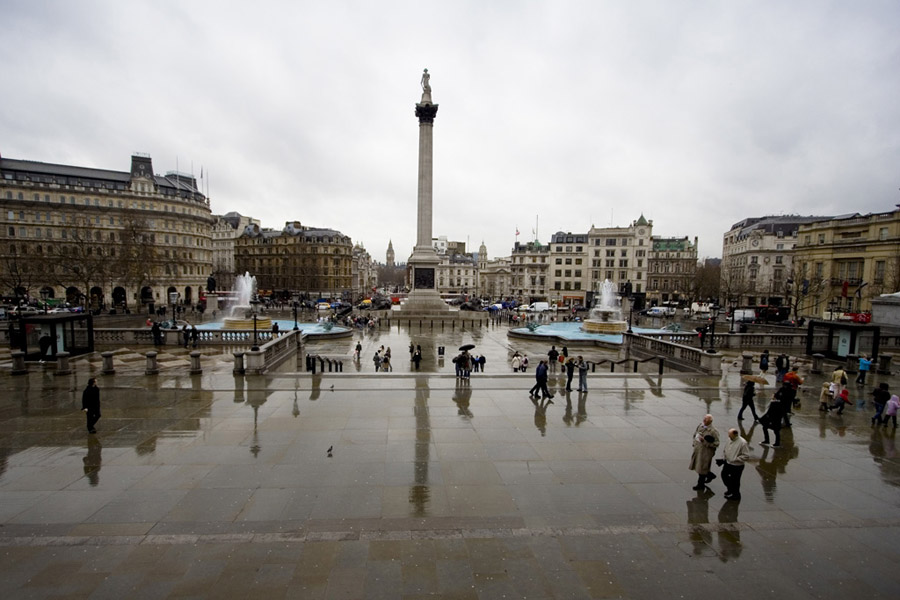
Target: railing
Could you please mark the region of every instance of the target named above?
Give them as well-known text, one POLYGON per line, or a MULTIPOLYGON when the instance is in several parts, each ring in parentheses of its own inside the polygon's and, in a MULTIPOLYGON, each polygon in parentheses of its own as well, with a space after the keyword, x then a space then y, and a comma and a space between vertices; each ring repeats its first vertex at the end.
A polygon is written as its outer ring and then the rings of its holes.
MULTIPOLYGON (((154 345, 154 339, 150 329, 94 329, 94 337, 95 345, 154 345)), ((249 330, 198 330, 197 345, 221 345, 252 344, 254 338, 253 329, 249 330)), ((182 330, 162 330, 163 345, 176 346, 185 345, 182 330)), ((264 343, 293 332, 292 330, 275 333, 268 330, 261 331, 257 330, 257 342, 264 343)), ((192 345, 192 339, 187 344, 192 345)))
POLYGON ((721 375, 721 355, 717 353, 711 353, 656 337, 634 334, 624 334, 631 353, 648 356, 666 356, 666 363, 675 368, 693 371, 699 371, 711 375, 721 375))
POLYGON ((245 353, 246 369, 246 374, 261 374, 276 367, 293 355, 301 346, 303 335, 300 331, 291 330, 278 335, 260 347, 258 351, 249 351, 245 353))

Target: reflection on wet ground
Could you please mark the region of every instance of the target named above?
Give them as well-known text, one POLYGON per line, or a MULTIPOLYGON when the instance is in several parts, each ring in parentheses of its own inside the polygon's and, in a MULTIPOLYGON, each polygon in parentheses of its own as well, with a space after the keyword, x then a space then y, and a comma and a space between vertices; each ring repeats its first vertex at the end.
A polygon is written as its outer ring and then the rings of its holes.
MULTIPOLYGON (((870 428, 871 406, 839 416, 819 414, 811 390, 782 436, 783 449, 761 446, 762 432, 752 420, 737 423, 741 385, 737 372, 715 377, 592 374, 589 393, 565 392, 563 377, 551 375, 552 402, 527 398, 535 377, 492 368, 511 348, 503 337, 483 332, 476 347, 488 356, 488 371, 465 381, 433 373, 299 375, 287 369, 263 378, 234 377, 229 370, 155 377, 125 373, 100 378, 103 413, 96 437, 85 433, 79 398, 90 372, 58 379, 39 370, 21 379, 1 374, 0 491, 0 593, 4 597, 240 597, 391 598, 404 597, 491 598, 670 597, 702 593, 744 597, 897 597, 900 575, 888 566, 898 559, 900 480, 894 428, 870 428), (704 492, 690 490, 697 477, 688 468, 693 429, 708 411, 721 434, 736 425, 750 442, 753 459, 743 472, 741 502, 725 501, 720 477, 704 492)), ((382 335, 368 347, 392 344, 395 358, 407 352, 400 335, 382 335)), ((761 387, 756 406, 763 411, 774 389, 761 387)), ((900 389, 900 380, 874 377, 866 389, 884 380, 900 389)), ((461 335, 451 339, 454 347, 473 340, 461 335)), ((338 348, 328 341, 318 351, 338 348)), ((806 389, 819 389, 811 376, 806 389)))

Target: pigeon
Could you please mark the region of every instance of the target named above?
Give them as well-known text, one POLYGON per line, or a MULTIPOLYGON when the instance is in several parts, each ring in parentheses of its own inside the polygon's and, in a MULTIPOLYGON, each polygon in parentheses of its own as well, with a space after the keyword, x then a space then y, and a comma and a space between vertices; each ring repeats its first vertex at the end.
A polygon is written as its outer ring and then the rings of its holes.
POLYGON ((330 391, 332 391, 333 393, 334 389, 334 385, 332 384, 330 387, 330 391))
POLYGON ((330 446, 327 451, 327 454, 330 455, 332 454, 333 446, 330 446))

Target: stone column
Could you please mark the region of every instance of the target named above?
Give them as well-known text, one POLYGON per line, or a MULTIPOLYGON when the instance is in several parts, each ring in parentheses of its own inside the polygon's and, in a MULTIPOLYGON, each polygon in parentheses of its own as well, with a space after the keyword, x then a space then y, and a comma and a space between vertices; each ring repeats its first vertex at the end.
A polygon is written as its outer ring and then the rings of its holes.
POLYGON ((101 355, 103 363, 102 366, 102 374, 106 375, 115 374, 115 369, 113 363, 113 352, 102 352, 101 355))
POLYGON ((155 351, 151 351, 146 353, 146 360, 147 358, 145 374, 148 375, 154 375, 159 373, 157 358, 158 353, 155 351))

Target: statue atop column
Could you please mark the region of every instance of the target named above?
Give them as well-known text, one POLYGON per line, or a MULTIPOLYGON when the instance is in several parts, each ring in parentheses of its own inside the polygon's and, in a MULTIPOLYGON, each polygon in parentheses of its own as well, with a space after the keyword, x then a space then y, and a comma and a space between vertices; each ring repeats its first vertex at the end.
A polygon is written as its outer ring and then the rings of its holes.
POLYGON ((423 90, 422 98, 420 104, 431 104, 432 102, 431 96, 430 75, 427 68, 425 68, 421 79, 421 83, 423 90))

